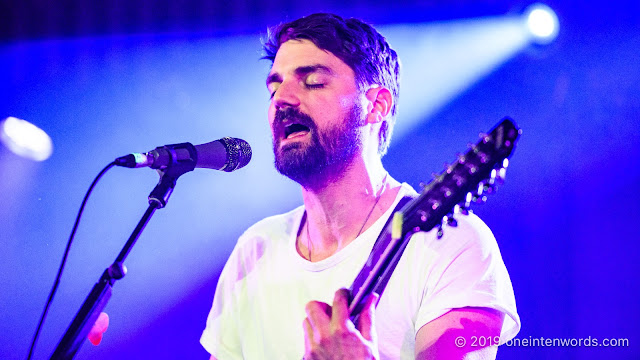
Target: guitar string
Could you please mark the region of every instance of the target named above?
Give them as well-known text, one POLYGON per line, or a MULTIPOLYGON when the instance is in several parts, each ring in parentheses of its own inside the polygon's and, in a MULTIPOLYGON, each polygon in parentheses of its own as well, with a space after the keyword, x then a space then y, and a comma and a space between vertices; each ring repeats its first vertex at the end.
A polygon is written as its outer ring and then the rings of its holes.
MULTIPOLYGON (((387 171, 382 181, 382 185, 379 192, 376 197, 376 199, 372 207, 366 217, 355 238, 357 238, 361 234, 363 230, 374 210, 376 206, 380 200, 385 187, 386 187, 389 173, 387 171)), ((308 216, 305 210, 305 221, 307 242, 308 260, 311 261, 311 245, 310 247, 311 240, 309 227, 308 216)))

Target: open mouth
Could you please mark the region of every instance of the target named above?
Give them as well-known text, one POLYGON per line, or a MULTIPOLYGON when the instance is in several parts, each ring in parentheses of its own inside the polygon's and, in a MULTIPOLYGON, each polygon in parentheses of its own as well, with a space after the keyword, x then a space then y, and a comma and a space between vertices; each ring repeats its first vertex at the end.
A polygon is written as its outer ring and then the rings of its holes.
POLYGON ((308 127, 301 124, 295 123, 291 123, 293 124, 289 124, 284 127, 284 138, 286 139, 293 138, 306 135, 310 130, 308 127))

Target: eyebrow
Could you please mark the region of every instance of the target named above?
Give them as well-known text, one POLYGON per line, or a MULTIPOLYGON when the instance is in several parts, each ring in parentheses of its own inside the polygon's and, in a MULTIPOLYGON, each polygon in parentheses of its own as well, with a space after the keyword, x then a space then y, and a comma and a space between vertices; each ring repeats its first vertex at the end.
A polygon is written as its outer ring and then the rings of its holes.
MULTIPOLYGON (((335 72, 332 69, 324 65, 318 64, 313 64, 315 65, 302 66, 295 69, 295 74, 300 77, 313 73, 318 72, 322 72, 331 75, 335 72)), ((280 74, 276 72, 269 74, 266 80, 266 86, 274 82, 281 82, 282 78, 280 74)))

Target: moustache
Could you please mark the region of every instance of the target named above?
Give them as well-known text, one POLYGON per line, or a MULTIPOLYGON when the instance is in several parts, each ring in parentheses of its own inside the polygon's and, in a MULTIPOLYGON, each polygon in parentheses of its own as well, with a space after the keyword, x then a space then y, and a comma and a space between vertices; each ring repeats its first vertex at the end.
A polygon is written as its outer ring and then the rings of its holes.
POLYGON ((275 114, 274 121, 272 126, 275 133, 279 133, 283 132, 285 126, 292 124, 299 124, 307 127, 311 130, 316 129, 315 123, 311 117, 295 108, 288 107, 284 109, 278 109, 275 114))

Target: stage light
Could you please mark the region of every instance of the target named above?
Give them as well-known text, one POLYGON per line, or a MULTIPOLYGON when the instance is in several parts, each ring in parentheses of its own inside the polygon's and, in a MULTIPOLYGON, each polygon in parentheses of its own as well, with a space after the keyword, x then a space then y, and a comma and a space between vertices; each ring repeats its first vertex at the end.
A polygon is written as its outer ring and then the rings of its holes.
POLYGON ((49 158, 53 150, 52 140, 43 130, 32 124, 27 121, 12 117, 8 117, 0 122, 0 139, 5 146, 14 153, 22 157, 37 161, 43 161, 49 158))
POLYGON ((528 7, 525 13, 526 25, 528 31, 533 41, 538 43, 545 44, 551 42, 557 37, 559 29, 559 23, 558 18, 554 11, 549 7, 541 3, 537 3, 528 7))
POLYGON ((421 24, 403 24, 381 27, 382 32, 402 58, 403 73, 412 75, 402 79, 402 96, 400 109, 402 121, 398 121, 394 129, 394 141, 410 133, 412 129, 427 121, 443 107, 514 56, 530 43, 528 32, 523 27, 523 19, 519 16, 501 16, 454 20, 421 24))

